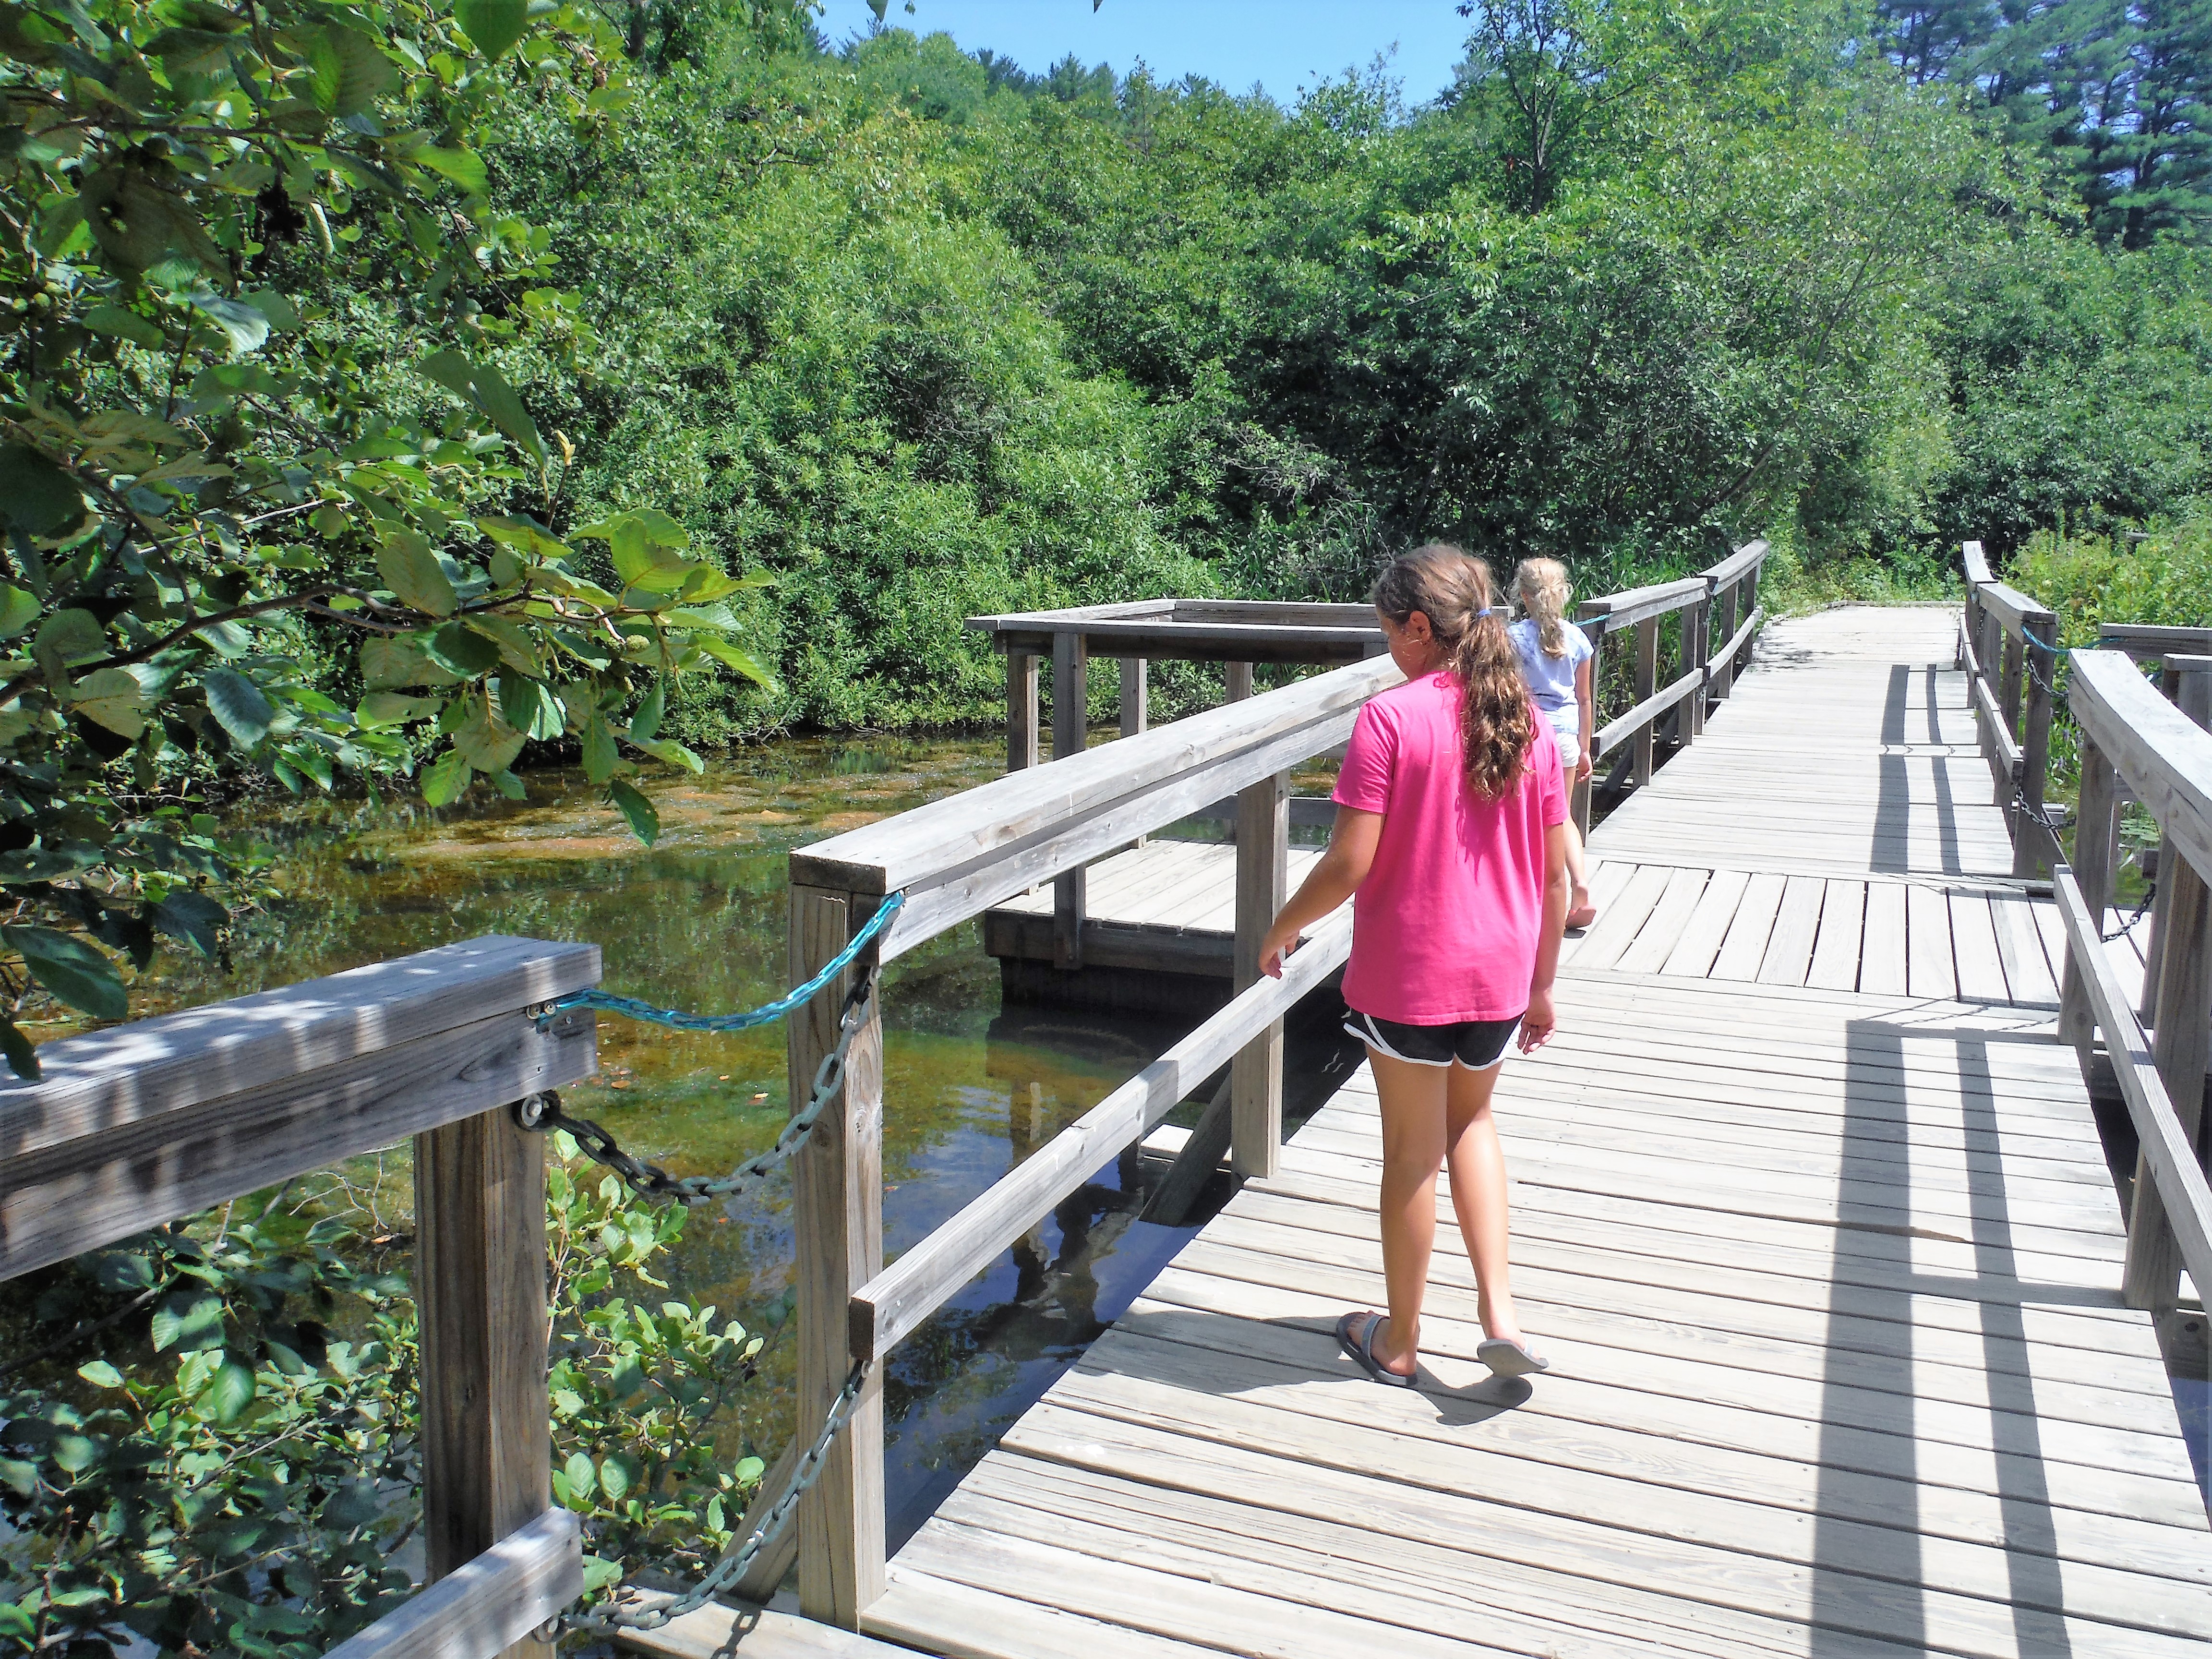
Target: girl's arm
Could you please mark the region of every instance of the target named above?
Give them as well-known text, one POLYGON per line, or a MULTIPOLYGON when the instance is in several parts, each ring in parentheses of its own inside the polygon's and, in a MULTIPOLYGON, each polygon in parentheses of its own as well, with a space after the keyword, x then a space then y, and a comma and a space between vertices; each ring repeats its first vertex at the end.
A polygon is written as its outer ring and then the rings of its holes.
POLYGON ((1270 977, 1281 977, 1283 957, 1295 950, 1304 928, 1331 914, 1352 895, 1371 868, 1383 819, 1382 815, 1339 805, 1328 848, 1276 918, 1261 945, 1261 970, 1270 977))
POLYGON ((1541 926, 1527 1012, 1522 1018, 1517 1046, 1524 1054, 1547 1042, 1557 1024, 1552 994, 1570 901, 1567 824, 1548 826, 1546 835, 1546 882, 1541 926))
POLYGON ((1576 666, 1576 692, 1579 713, 1580 754, 1575 774, 1577 780, 1590 775, 1594 760, 1591 751, 1595 732, 1592 657, 1586 657, 1576 666))

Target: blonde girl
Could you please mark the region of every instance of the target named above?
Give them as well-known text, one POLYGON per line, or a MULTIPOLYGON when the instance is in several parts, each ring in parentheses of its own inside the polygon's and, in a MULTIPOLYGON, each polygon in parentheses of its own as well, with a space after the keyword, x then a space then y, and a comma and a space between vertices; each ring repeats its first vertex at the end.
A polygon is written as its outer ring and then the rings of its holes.
MULTIPOLYGON (((1548 557, 1522 560, 1514 577, 1513 594, 1524 614, 1510 629, 1528 688, 1556 737, 1564 766, 1577 782, 1591 775, 1594 726, 1593 649, 1586 635, 1563 615, 1572 592, 1563 564, 1548 557)), ((1571 897, 1567 927, 1589 927, 1598 914, 1590 901, 1583 848, 1577 828, 1571 819, 1568 827, 1571 897)))
POLYGON ((1366 1043, 1380 1101, 1384 1156, 1379 1209, 1389 1311, 1348 1311, 1337 1325, 1338 1343, 1376 1382, 1415 1387, 1420 1315, 1436 1227, 1435 1180, 1448 1163, 1453 1205, 1479 1286, 1484 1337, 1476 1356, 1503 1376, 1546 1370, 1519 1328, 1509 1282, 1506 1170, 1490 1106, 1499 1066, 1516 1030, 1523 1054, 1542 1045, 1554 1030, 1553 988, 1568 903, 1566 793, 1557 742, 1532 702, 1484 565, 1455 548, 1431 544, 1395 561, 1378 579, 1372 596, 1391 654, 1407 683, 1375 696, 1361 710, 1338 777, 1336 819, 1328 849, 1275 921, 1261 945, 1262 970, 1277 975, 1304 928, 1354 900, 1353 940, 1342 987, 1352 1032, 1366 1043))

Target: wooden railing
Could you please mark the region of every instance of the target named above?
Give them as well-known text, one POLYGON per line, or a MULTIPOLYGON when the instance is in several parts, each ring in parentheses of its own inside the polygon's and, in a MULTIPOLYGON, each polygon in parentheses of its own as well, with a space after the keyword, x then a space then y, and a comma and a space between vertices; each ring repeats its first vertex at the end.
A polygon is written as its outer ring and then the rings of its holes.
POLYGON ((399 1653, 455 1659, 542 1659, 552 1650, 532 1634, 582 1592, 581 1538, 575 1516, 550 1507, 543 1138, 517 1127, 508 1109, 526 1096, 575 1082, 597 1069, 594 1016, 574 1010, 543 1022, 526 1012, 599 981, 598 948, 492 936, 315 981, 43 1045, 41 1081, 0 1081, 0 1279, 13 1278, 411 1136, 414 1143, 422 1392, 422 1518, 430 1589, 334 1651, 352 1659, 399 1653))
POLYGON ((2057 664, 2057 618, 2051 610, 1992 576, 1980 542, 1966 542, 1962 549, 1966 593, 1958 652, 1960 667, 1968 672, 1971 702, 1977 716, 1978 741, 1996 781, 2014 848, 2014 875, 2027 878, 2050 868, 2060 855, 2045 813, 2057 664))
POLYGON ((2139 1139, 2123 1290, 2129 1305, 2166 1312, 2176 1306, 2179 1271, 2185 1266, 2201 1296, 2212 1290, 2212 1197, 2202 1166, 2206 1073, 2212 1061, 2212 898, 2204 875, 2212 870, 2212 659, 2169 659, 2184 706, 2178 708, 2147 683, 2127 652, 2099 650, 2074 652, 2067 703, 2080 729, 2081 788, 2072 865, 2054 871, 2054 888, 2069 939, 2059 1033, 2085 1054, 2100 1032, 2139 1139), (2150 939, 2145 1001, 2154 1036, 2148 1037, 2112 968, 2103 938, 2117 854, 2118 808, 2124 791, 2158 821, 2166 850, 2157 868, 2161 915, 2150 939))

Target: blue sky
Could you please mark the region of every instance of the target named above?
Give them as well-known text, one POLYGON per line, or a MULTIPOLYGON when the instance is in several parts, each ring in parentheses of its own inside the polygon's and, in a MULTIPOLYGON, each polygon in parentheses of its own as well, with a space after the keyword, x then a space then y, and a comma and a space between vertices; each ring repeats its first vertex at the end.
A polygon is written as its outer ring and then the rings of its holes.
MULTIPOLYGON (((1425 101, 1449 84, 1469 28, 1450 0, 1106 0, 1095 13, 1091 0, 915 0, 910 15, 901 0, 890 0, 885 22, 923 33, 948 31, 965 50, 988 47, 1037 72, 1072 51, 1088 65, 1103 61, 1126 74, 1140 58, 1163 82, 1197 73, 1241 94, 1259 82, 1272 96, 1287 102, 1302 85, 1369 64, 1376 55, 1397 47, 1389 66, 1411 102, 1425 101)), ((821 26, 834 44, 865 30, 872 17, 865 0, 829 0, 821 26)))

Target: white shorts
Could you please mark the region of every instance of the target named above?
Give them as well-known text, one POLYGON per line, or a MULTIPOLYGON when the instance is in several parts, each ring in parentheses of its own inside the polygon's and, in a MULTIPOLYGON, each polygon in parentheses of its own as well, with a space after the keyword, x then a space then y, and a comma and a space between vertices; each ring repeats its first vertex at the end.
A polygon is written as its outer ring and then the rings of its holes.
POLYGON ((1547 717, 1554 734, 1559 752, 1563 771, 1571 778, 1579 763, 1580 754, 1579 724, 1579 709, 1565 710, 1566 721, 1564 725, 1557 719, 1547 717))

